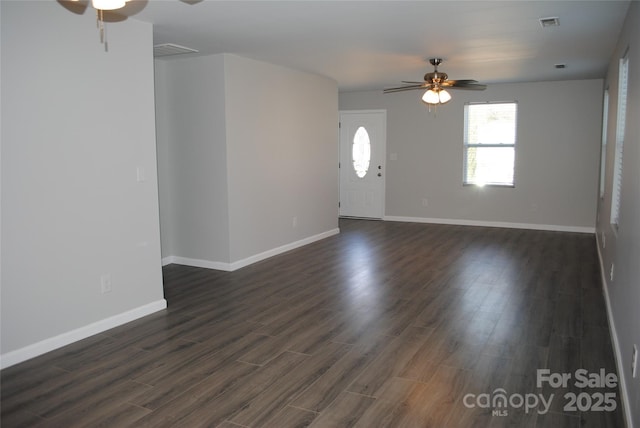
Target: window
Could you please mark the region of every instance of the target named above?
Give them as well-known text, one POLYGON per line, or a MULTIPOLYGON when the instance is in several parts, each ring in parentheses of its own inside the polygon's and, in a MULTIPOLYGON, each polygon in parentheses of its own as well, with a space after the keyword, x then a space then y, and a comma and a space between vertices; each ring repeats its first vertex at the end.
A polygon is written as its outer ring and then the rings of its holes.
POLYGON ((516 134, 517 102, 501 102, 499 103, 466 104, 464 108, 464 147, 463 184, 481 185, 514 186, 514 169, 516 134))
POLYGON ((618 90, 616 137, 614 164, 611 215, 611 224, 617 228, 618 225, 621 201, 623 154, 623 148, 626 124, 627 91, 628 81, 628 57, 626 53, 620 61, 619 69, 618 90))
POLYGON ((353 167, 356 173, 359 178, 364 178, 368 171, 371 157, 371 148, 369 134, 363 126, 360 126, 357 130, 354 136, 352 146, 352 155, 353 167))
POLYGON ((608 121, 609 90, 606 88, 604 93, 603 104, 602 129, 601 152, 600 177, 600 197, 603 198, 605 191, 606 160, 607 137, 608 121))

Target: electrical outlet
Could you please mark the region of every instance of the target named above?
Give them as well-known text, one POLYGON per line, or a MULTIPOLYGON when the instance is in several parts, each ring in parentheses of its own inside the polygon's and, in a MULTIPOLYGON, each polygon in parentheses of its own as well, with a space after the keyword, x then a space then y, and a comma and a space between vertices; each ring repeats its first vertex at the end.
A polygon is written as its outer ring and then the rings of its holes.
POLYGON ((294 216, 292 219, 292 227, 295 228, 296 228, 298 224, 298 220, 297 216, 294 216))
POLYGON ((635 378, 637 373, 637 362, 638 352, 637 345, 634 344, 633 349, 632 359, 631 366, 632 374, 632 378, 635 378))
POLYGON ((136 176, 137 182, 146 182, 147 179, 146 174, 145 168, 140 166, 136 168, 136 176))
POLYGON ((614 279, 614 265, 612 262, 610 269, 610 281, 613 281, 614 279))
POLYGON ((100 277, 101 292, 102 294, 109 293, 112 291, 112 284, 111 275, 109 274, 105 274, 100 277))
POLYGON ((424 207, 428 207, 428 199, 426 198, 422 198, 422 206, 424 207))

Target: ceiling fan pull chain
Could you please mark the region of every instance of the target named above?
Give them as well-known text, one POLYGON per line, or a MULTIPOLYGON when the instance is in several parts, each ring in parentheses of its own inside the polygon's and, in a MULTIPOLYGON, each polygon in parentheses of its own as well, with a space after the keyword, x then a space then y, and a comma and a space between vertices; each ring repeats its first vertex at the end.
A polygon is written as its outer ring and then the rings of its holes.
POLYGON ((99 33, 100 43, 104 45, 105 49, 105 52, 108 52, 108 44, 106 30, 106 25, 104 19, 104 11, 101 9, 96 9, 96 23, 99 33))
POLYGON ((103 19, 103 34, 104 38, 103 42, 104 44, 105 52, 108 52, 108 46, 107 31, 107 27, 106 22, 105 24, 103 19))
POLYGON ((100 43, 103 43, 104 37, 104 24, 102 20, 101 10, 97 8, 96 13, 96 20, 97 27, 99 31, 99 35, 100 43))

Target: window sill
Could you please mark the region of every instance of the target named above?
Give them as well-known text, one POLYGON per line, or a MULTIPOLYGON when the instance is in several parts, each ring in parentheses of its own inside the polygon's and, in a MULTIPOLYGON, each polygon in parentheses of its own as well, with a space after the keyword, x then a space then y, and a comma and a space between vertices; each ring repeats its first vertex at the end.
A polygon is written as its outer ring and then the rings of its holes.
POLYGON ((489 183, 485 184, 467 183, 463 183, 463 187, 476 187, 480 188, 487 187, 510 188, 515 188, 515 184, 507 184, 489 183))
POLYGON ((610 223, 610 226, 614 236, 616 238, 618 237, 619 229, 619 225, 615 223, 610 223))

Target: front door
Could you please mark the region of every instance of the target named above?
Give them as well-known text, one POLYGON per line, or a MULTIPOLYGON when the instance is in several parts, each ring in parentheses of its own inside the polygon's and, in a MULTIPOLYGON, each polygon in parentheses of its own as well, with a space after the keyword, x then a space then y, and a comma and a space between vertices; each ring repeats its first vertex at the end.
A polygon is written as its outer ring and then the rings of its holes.
POLYGON ((368 110, 364 111, 340 111, 340 215, 344 216, 365 218, 382 219, 384 215, 385 169, 386 145, 386 110, 368 110))

